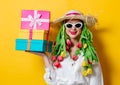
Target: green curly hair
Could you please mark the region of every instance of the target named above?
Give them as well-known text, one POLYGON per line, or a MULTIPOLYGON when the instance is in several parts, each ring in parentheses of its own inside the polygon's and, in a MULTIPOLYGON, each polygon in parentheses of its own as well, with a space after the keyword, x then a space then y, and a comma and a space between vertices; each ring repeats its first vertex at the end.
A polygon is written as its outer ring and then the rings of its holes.
MULTIPOLYGON (((75 52, 76 55, 82 54, 80 53, 83 52, 85 59, 84 57, 85 60, 83 61, 85 61, 89 64, 87 66, 83 66, 84 70, 87 70, 88 68, 92 68, 92 64, 96 62, 98 62, 98 58, 96 54, 96 51, 92 44, 92 34, 88 28, 87 27, 86 23, 84 23, 82 30, 82 31, 79 41, 80 42, 82 43, 82 48, 78 48, 75 52), (87 47, 84 47, 85 43, 87 47)), ((57 58, 63 51, 65 55, 65 57, 67 57, 66 44, 66 40, 69 39, 69 36, 66 34, 65 29, 64 23, 63 23, 57 36, 56 40, 56 44, 53 50, 52 56, 53 55, 55 55, 57 58)))

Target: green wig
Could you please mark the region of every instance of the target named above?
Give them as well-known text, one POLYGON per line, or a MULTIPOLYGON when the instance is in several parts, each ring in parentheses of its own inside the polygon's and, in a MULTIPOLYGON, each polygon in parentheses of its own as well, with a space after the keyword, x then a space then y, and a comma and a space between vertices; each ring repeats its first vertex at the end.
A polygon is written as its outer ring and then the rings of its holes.
MULTIPOLYGON (((82 50, 86 59, 88 60, 89 59, 91 61, 98 61, 97 54, 96 56, 96 51, 92 44, 92 34, 88 28, 87 27, 85 23, 84 22, 84 27, 83 27, 81 35, 79 41, 83 44, 81 45, 87 44, 87 46, 85 49, 83 45, 82 48, 77 51, 79 52, 75 54, 77 54, 81 53, 78 51, 82 50)), ((56 39, 56 44, 53 50, 53 54, 57 56, 59 56, 61 52, 64 52, 66 54, 67 53, 66 50, 66 40, 69 38, 66 33, 65 30, 64 23, 61 27, 56 39)))
POLYGON ((82 48, 82 50, 84 54, 85 59, 88 60, 95 62, 98 62, 98 58, 96 54, 96 51, 92 44, 92 34, 88 28, 87 27, 85 23, 84 25, 80 39, 80 42, 82 42, 82 45, 85 45, 86 43, 87 47, 85 49, 84 46, 82 48))
POLYGON ((62 53, 60 52, 64 52, 66 54, 67 53, 66 50, 66 39, 68 39, 68 37, 65 31, 64 23, 61 27, 56 39, 56 44, 53 50, 53 55, 58 56, 62 53))

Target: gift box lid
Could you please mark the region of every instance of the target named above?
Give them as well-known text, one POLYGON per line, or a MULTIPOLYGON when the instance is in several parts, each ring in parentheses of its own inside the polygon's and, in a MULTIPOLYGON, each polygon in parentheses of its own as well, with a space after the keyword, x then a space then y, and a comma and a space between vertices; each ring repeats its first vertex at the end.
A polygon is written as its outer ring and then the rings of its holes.
POLYGON ((22 16, 21 21, 21 29, 34 29, 45 30, 49 30, 50 26, 50 11, 40 10, 22 10, 22 13, 21 18, 22 16))

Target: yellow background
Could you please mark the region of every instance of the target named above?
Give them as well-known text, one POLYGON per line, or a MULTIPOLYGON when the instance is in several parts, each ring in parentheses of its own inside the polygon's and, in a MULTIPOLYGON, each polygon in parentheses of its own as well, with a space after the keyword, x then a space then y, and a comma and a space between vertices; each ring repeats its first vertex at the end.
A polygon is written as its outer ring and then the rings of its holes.
POLYGON ((119 7, 119 0, 1 0, 0 5, 0 85, 46 85, 44 79, 43 80, 44 68, 42 58, 39 56, 21 51, 16 51, 15 48, 15 39, 18 37, 20 26, 21 9, 33 9, 46 10, 50 10, 51 12, 51 20, 52 20, 63 15, 66 11, 72 9, 81 10, 83 13, 93 15, 97 18, 99 22, 97 26, 97 30, 91 30, 93 31, 94 41, 94 46, 96 47, 101 63, 103 71, 105 85, 120 85, 120 51, 120 32, 120 19, 119 14, 120 16, 119 7))

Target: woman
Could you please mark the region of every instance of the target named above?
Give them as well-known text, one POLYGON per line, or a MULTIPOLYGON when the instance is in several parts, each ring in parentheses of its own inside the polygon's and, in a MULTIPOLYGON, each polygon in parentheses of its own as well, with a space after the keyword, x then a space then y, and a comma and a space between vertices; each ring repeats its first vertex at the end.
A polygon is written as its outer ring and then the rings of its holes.
POLYGON ((53 50, 52 55, 49 62, 49 60, 48 58, 45 54, 41 54, 43 57, 45 64, 45 68, 46 72, 44 76, 44 78, 49 85, 103 85, 103 81, 102 72, 100 66, 99 60, 96 54, 96 52, 93 46, 92 45, 92 35, 88 28, 94 26, 96 22, 96 20, 94 17, 90 16, 86 16, 81 13, 77 11, 72 10, 68 12, 64 15, 64 16, 54 21, 53 24, 57 25, 61 25, 60 31, 56 39, 56 44, 53 50))

